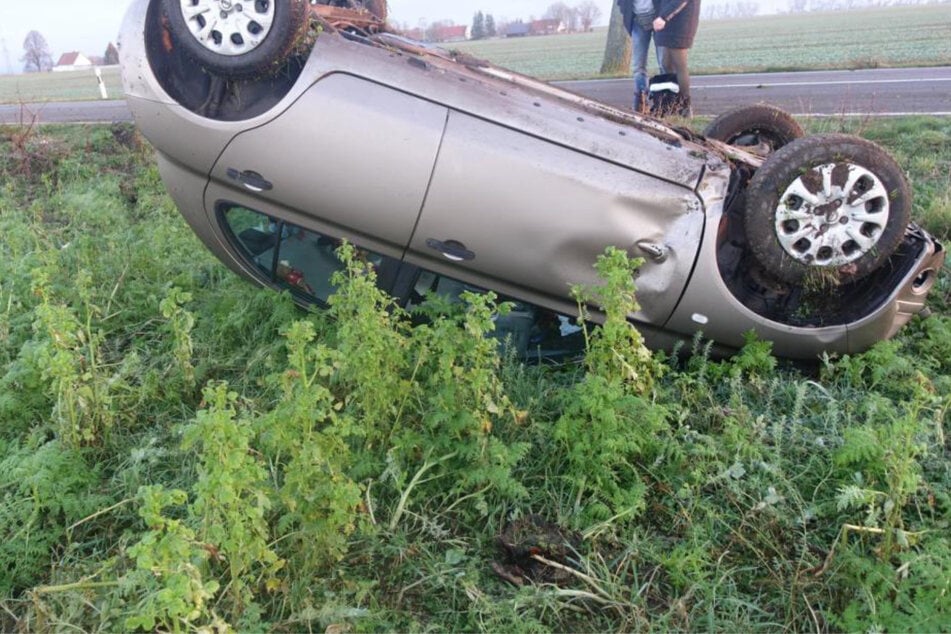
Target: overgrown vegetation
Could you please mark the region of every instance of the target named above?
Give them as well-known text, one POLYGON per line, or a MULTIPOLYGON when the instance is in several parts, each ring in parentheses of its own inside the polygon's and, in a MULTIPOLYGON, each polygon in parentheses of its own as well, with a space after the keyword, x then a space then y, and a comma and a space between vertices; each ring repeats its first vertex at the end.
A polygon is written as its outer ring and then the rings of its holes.
MULTIPOLYGON (((254 288, 229 273, 202 248, 167 199, 150 156, 129 127, 3 131, 0 161, 0 629, 7 631, 307 631, 316 630, 647 631, 690 630, 947 631, 951 622, 951 466, 948 427, 951 404, 951 279, 943 273, 932 296, 934 317, 911 323, 897 339, 856 357, 828 358, 806 369, 781 363, 755 338, 732 360, 712 361, 699 340, 687 361, 649 353, 623 317, 634 307, 633 264, 621 252, 607 252, 599 264, 603 288, 577 290, 579 298, 596 296, 609 317, 604 327, 587 331, 587 360, 568 366, 522 365, 487 338, 500 307, 492 296, 468 296, 463 304, 428 303, 426 325, 411 328, 404 312, 375 288, 374 271, 346 246, 338 253, 347 265, 328 314, 304 314, 287 297, 254 288), (561 529, 521 536, 534 565, 552 574, 529 578, 503 565, 497 536, 544 525, 536 517, 561 529)), ((951 235, 951 121, 934 119, 838 123, 887 145, 911 171, 919 219, 946 241, 951 235)))

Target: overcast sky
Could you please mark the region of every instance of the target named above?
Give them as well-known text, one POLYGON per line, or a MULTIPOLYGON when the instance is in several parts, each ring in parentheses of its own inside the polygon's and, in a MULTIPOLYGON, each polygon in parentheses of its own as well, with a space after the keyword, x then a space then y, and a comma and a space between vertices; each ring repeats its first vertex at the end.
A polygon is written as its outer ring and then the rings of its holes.
MULTIPOLYGON (((22 69, 23 41, 30 30, 38 30, 46 39, 55 62, 63 52, 79 51, 87 55, 102 55, 110 41, 115 41, 128 2, 124 0, 0 0, 0 73, 18 72, 22 69)), ((553 0, 414 0, 389 0, 391 19, 413 26, 418 25, 421 20, 432 21, 449 19, 458 24, 468 24, 477 10, 493 14, 498 20, 534 17, 541 17, 553 0)), ((760 12, 787 6, 786 0, 758 0, 763 8, 760 12)), ((596 0, 603 8, 602 22, 606 22, 613 0, 596 0)), ((570 5, 577 4, 581 0, 563 0, 570 5)), ((728 0, 703 0, 707 3, 724 2, 728 0)))

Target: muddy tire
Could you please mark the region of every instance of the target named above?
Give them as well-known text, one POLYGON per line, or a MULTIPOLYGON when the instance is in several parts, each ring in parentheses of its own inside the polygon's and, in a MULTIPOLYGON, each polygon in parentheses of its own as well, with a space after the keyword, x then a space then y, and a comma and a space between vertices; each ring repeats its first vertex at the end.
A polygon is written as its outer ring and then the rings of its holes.
POLYGON ((179 46, 187 56, 208 71, 227 79, 242 79, 259 76, 268 76, 280 69, 305 32, 309 19, 308 0, 161 0, 163 10, 175 46, 179 46))
POLYGON ((722 114, 712 120, 704 130, 704 136, 736 146, 761 156, 766 156, 795 140, 804 136, 804 131, 792 116, 780 108, 766 104, 758 104, 736 108, 722 114))
POLYGON ((864 139, 840 134, 827 134, 798 139, 772 153, 750 181, 744 215, 746 238, 755 257, 772 276, 789 283, 817 282, 825 285, 846 283, 863 278, 881 266, 894 252, 900 243, 910 220, 912 198, 909 186, 900 167, 882 148, 864 139))

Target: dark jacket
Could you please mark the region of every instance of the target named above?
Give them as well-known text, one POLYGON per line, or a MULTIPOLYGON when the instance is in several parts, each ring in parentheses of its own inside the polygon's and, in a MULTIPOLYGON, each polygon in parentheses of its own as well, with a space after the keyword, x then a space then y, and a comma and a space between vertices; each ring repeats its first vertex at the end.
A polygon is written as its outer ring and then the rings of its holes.
POLYGON ((663 30, 655 32, 654 37, 656 46, 681 49, 687 49, 691 47, 698 28, 701 5, 701 0, 660 0, 654 4, 658 6, 658 15, 668 22, 663 30))
MULTIPOLYGON (((619 6, 623 19, 626 30, 630 33, 633 28, 635 19, 634 0, 616 0, 616 4, 619 6)), ((653 0, 653 2, 655 13, 659 13, 658 10, 662 0, 653 0)))

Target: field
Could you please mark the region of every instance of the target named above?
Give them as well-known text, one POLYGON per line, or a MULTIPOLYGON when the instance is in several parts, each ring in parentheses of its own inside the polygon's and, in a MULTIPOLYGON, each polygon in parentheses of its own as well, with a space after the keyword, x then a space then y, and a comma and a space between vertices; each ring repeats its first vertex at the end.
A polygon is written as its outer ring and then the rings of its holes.
MULTIPOLYGON (((467 306, 430 305, 426 323, 415 327, 374 288, 372 269, 343 248, 348 268, 328 314, 302 312, 285 296, 254 288, 227 271, 202 248, 164 193, 149 149, 129 126, 0 130, 0 617, 0 631, 275 631, 476 631, 499 632, 596 631, 947 631, 951 618, 951 277, 943 271, 930 300, 935 316, 909 324, 898 338, 861 355, 794 367, 771 357, 768 344, 753 340, 731 361, 712 361, 698 340, 688 360, 649 354, 627 322, 632 263, 614 252, 601 263, 608 323, 589 334, 586 360, 557 366, 519 363, 482 334, 492 330, 492 298, 471 297, 467 306)), ((887 146, 910 172, 917 200, 915 217, 944 240, 951 238, 951 119, 910 118, 869 122, 824 120, 809 125, 861 133, 887 146)))
MULTIPOLYGON (((0 76, 0 103, 26 103, 48 101, 77 101, 101 99, 97 78, 93 70, 61 73, 37 73, 0 76)), ((120 99, 124 97, 118 67, 108 67, 101 70, 109 99, 120 99)))
MULTIPOLYGON (((769 71, 946 65, 951 64, 951 4, 821 14, 813 13, 789 16, 766 16, 745 20, 722 20, 703 22, 691 56, 691 67, 698 74, 769 71)), ((498 39, 449 45, 514 70, 546 79, 592 78, 598 76, 605 45, 606 29, 590 33, 513 39, 498 39)), ((0 103, 100 99, 98 87, 92 71, 69 73, 0 76, 0 103)), ((117 68, 106 68, 103 75, 110 98, 122 98, 122 90, 117 68)))
MULTIPOLYGON (((703 21, 690 56, 691 69, 698 74, 770 71, 942 65, 951 64, 951 5, 931 5, 845 12, 766 16, 743 20, 703 21)), ((604 51, 606 30, 591 33, 527 38, 515 40, 502 39, 454 44, 457 48, 520 72, 549 79, 589 78, 598 75, 604 51)))

